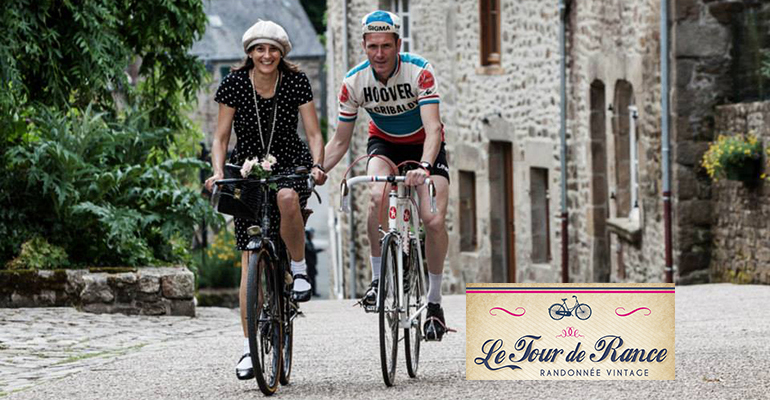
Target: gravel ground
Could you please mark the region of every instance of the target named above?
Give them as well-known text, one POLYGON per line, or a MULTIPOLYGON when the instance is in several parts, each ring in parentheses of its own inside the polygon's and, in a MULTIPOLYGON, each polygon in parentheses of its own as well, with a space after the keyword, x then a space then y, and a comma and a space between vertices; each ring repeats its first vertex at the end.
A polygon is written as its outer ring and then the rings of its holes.
MULTIPOLYGON (((493 399, 523 397, 530 399, 616 399, 620 398, 659 399, 770 399, 770 321, 756 312, 770 303, 770 287, 719 284, 677 287, 676 297, 676 381, 465 381, 465 296, 444 296, 448 324, 459 331, 439 343, 424 344, 419 379, 408 379, 401 352, 395 388, 384 387, 379 366, 376 316, 363 313, 349 301, 315 300, 303 306, 307 317, 296 322, 295 359, 291 385, 279 388, 276 398, 349 399, 433 398, 444 399, 493 399)), ((104 316, 79 313, 70 309, 0 309, 0 397, 15 399, 133 399, 142 398, 183 399, 194 398, 239 399, 263 396, 254 381, 238 382, 233 374, 241 346, 237 309, 199 308, 197 318, 104 316)))

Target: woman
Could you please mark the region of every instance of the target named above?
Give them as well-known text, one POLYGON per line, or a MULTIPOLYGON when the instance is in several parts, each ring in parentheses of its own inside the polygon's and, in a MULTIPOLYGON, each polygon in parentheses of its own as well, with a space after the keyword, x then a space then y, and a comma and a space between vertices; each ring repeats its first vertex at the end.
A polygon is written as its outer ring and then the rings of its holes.
MULTIPOLYGON (((240 165, 249 160, 276 160, 271 167, 273 173, 292 173, 295 167, 301 165, 311 168, 311 173, 316 182, 323 183, 325 176, 322 166, 324 159, 324 147, 308 78, 297 66, 284 59, 292 48, 288 36, 282 27, 270 21, 259 21, 246 31, 242 40, 247 57, 242 66, 235 68, 222 82, 214 98, 219 104, 218 122, 211 151, 214 174, 204 183, 210 191, 214 182, 224 178, 224 163, 231 130, 234 125, 237 141, 230 163, 240 165), (302 141, 297 133, 298 112, 301 116, 310 148, 302 141)), ((280 184, 276 199, 278 211, 270 217, 273 222, 280 221, 279 230, 291 257, 291 270, 294 277, 293 296, 299 301, 308 301, 311 293, 304 253, 304 226, 301 213, 311 192, 302 182, 287 182, 280 184)), ((248 278, 247 228, 258 222, 235 218, 237 249, 242 251, 242 269, 239 295, 241 316, 244 339, 243 354, 236 368, 237 377, 242 380, 254 378, 248 342, 246 323, 246 289, 248 278)))

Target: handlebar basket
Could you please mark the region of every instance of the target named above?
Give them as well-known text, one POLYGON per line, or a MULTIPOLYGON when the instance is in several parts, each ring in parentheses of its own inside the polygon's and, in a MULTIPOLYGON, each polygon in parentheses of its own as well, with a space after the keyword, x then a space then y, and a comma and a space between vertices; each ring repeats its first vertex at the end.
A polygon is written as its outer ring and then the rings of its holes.
MULTIPOLYGON (((264 198, 264 191, 259 184, 243 182, 229 183, 220 185, 215 200, 216 209, 219 213, 231 215, 237 218, 256 220, 263 204, 264 198)), ((230 179, 241 178, 240 173, 240 167, 228 163, 225 167, 225 178, 230 179)))

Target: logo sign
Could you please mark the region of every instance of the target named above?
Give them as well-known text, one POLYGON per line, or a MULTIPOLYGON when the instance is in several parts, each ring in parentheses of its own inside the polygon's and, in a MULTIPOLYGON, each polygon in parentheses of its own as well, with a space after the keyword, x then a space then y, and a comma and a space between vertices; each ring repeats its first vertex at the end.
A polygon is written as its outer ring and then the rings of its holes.
POLYGON ((349 97, 349 93, 346 85, 344 83, 341 88, 339 99, 341 103, 344 103, 348 101, 349 97))
POLYGON ((389 212, 389 217, 390 219, 394 219, 396 218, 397 212, 395 207, 390 207, 389 212))
POLYGON ((409 209, 405 209, 404 212, 403 220, 406 222, 409 222, 411 217, 410 211, 409 209))
POLYGON ((674 284, 469 284, 466 288, 466 318, 467 329, 466 352, 466 379, 475 380, 675 380, 675 291, 674 284))
POLYGON ((424 90, 430 88, 434 85, 435 81, 433 76, 428 70, 424 70, 420 75, 418 79, 418 84, 419 88, 424 90))

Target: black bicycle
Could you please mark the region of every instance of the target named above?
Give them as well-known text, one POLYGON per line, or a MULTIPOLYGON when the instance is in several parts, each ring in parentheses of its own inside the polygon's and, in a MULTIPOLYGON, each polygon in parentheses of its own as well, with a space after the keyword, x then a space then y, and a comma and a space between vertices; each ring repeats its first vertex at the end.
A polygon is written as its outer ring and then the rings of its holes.
MULTIPOLYGON (((270 187, 279 182, 289 180, 307 181, 310 188, 314 185, 306 167, 298 167, 294 174, 273 176, 264 179, 244 178, 223 179, 215 182, 216 187, 211 197, 217 211, 238 217, 261 221, 260 225, 250 226, 247 231, 250 239, 247 248, 250 252, 248 268, 247 299, 247 327, 254 374, 261 391, 268 396, 277 392, 278 384, 287 385, 290 380, 292 364, 293 320, 302 314, 298 303, 292 299, 292 279, 287 249, 277 232, 271 232, 270 212, 275 206, 275 191, 270 187)), ((305 222, 312 211, 305 209, 302 216, 305 222)), ((240 170, 240 166, 228 165, 230 170, 240 170)))
POLYGON ((562 299, 563 304, 555 303, 549 309, 549 314, 553 320, 559 320, 566 316, 571 316, 573 311, 576 317, 581 320, 585 320, 589 318, 592 312, 590 307, 586 303, 580 304, 576 297, 578 296, 572 295, 576 302, 574 308, 569 308, 566 303, 566 299, 562 299))

